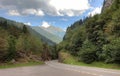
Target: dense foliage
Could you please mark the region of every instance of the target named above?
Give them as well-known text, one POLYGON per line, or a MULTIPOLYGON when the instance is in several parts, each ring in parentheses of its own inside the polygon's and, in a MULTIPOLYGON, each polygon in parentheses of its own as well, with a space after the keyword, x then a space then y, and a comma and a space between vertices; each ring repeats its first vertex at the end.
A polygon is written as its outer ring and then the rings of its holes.
POLYGON ((79 61, 82 61, 86 63, 91 63, 95 61, 102 61, 108 63, 120 63, 120 14, 120 0, 114 0, 114 1, 111 7, 102 12, 100 15, 96 15, 92 17, 85 18, 84 20, 80 20, 76 22, 68 28, 65 36, 63 41, 57 46, 57 50, 59 51, 64 49, 68 52, 75 56, 79 57, 79 61))
POLYGON ((53 46, 48 46, 50 45, 44 43, 40 38, 35 35, 32 34, 35 32, 31 32, 29 26, 27 26, 23 24, 19 25, 21 23, 17 23, 13 21, 12 21, 2 18, 0 18, 0 63, 3 62, 8 62, 15 61, 13 62, 18 61, 18 62, 21 61, 28 61, 33 60, 31 61, 38 60, 46 60, 51 59, 51 56, 55 53, 50 51, 56 51, 51 47, 53 46))

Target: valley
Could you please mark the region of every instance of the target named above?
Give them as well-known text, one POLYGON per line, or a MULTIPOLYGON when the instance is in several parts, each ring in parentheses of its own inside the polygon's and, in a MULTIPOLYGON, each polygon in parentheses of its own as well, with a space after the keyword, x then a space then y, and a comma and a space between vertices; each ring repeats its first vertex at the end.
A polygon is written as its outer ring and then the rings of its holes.
POLYGON ((23 0, 19 1, 11 0, 9 1, 5 0, 1 0, 0 3, 0 75, 7 76, 119 76, 120 74, 120 18, 120 0, 78 0, 74 1, 64 0, 66 1, 61 0, 55 1, 57 0, 50 0, 46 1, 38 0, 23 0))

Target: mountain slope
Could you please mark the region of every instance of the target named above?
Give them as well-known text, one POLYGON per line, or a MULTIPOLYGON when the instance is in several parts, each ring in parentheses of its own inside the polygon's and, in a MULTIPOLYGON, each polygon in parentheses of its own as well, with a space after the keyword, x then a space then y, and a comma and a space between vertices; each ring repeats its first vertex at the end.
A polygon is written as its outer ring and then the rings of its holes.
POLYGON ((62 38, 59 37, 49 32, 42 28, 38 26, 32 26, 34 27, 30 27, 33 29, 41 35, 45 37, 55 43, 58 43, 62 41, 62 38))
POLYGON ((38 38, 43 41, 43 42, 48 44, 51 45, 55 45, 56 43, 47 38, 39 33, 35 30, 29 26, 27 26, 28 29, 32 35, 38 38))
POLYGON ((54 26, 50 26, 46 28, 42 26, 40 26, 40 27, 48 32, 57 36, 61 38, 62 39, 64 37, 65 33, 65 31, 60 28, 54 26))
MULTIPOLYGON (((32 35, 36 37, 40 40, 42 40, 44 43, 48 43, 50 45, 55 45, 56 43, 45 37, 39 33, 37 32, 29 26, 26 25, 27 28, 32 35)), ((7 19, 0 17, 0 22, 6 22, 11 25, 15 26, 21 29, 22 29, 25 24, 17 22, 7 19)))

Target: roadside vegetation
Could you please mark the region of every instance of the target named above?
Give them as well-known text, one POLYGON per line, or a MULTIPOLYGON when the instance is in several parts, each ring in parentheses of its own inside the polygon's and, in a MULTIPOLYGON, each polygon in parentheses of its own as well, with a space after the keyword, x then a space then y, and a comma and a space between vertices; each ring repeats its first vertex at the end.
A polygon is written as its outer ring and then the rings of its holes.
POLYGON ((120 65, 115 63, 113 63, 107 64, 103 62, 97 62, 97 61, 90 64, 85 63, 81 61, 78 61, 79 58, 71 55, 70 53, 66 52, 60 52, 59 54, 61 55, 59 61, 66 64, 75 65, 82 66, 95 67, 104 68, 111 69, 115 69, 120 70, 120 65))
POLYGON ((36 61, 32 61, 30 62, 18 63, 13 63, 15 64, 11 63, 5 63, 0 65, 0 69, 2 69, 13 68, 20 67, 33 66, 35 66, 45 64, 41 61, 35 62, 36 61))

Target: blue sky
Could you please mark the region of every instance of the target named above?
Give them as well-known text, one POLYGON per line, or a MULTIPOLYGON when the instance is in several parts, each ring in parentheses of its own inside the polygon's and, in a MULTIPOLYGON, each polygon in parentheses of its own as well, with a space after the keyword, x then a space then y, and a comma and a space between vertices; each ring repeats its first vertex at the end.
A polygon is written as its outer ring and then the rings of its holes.
POLYGON ((103 0, 0 0, 0 17, 2 17, 24 23, 28 24, 32 26, 47 26, 51 25, 59 27, 63 29, 65 29, 76 21, 82 19, 91 14, 92 16, 98 13, 98 15, 101 11, 102 6, 103 4, 103 0))

